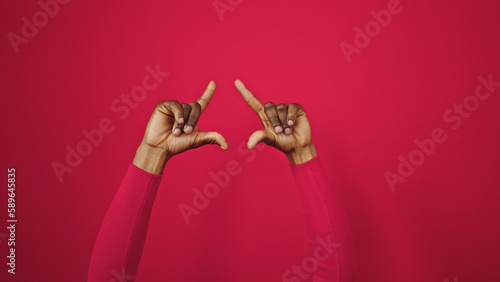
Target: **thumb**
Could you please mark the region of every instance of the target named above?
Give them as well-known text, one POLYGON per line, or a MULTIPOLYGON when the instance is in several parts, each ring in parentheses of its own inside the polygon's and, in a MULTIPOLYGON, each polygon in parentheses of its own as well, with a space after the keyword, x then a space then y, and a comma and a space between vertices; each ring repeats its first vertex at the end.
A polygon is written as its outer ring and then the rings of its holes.
POLYGON ((274 141, 274 137, 272 134, 265 130, 260 130, 256 131, 249 137, 247 145, 248 149, 251 149, 255 147, 259 142, 263 142, 267 144, 268 145, 273 145, 274 141))
POLYGON ((227 150, 228 146, 228 145, 224 137, 220 134, 216 132, 198 132, 198 136, 196 138, 194 145, 195 148, 208 144, 217 144, 223 148, 221 149, 227 150))

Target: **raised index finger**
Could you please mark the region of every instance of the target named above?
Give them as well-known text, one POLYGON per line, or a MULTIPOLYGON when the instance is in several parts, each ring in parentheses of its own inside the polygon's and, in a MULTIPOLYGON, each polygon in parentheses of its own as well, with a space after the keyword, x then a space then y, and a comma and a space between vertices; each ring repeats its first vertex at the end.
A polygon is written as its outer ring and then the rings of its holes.
POLYGON ((206 89, 199 99, 198 98, 197 103, 199 103, 201 107, 201 112, 203 112, 208 105, 215 91, 216 85, 214 81, 210 81, 206 89))
POLYGON ((261 114, 263 110, 263 106, 262 105, 259 101, 246 87, 240 80, 236 80, 235 83, 236 88, 238 89, 244 99, 247 103, 254 111, 260 115, 261 114))

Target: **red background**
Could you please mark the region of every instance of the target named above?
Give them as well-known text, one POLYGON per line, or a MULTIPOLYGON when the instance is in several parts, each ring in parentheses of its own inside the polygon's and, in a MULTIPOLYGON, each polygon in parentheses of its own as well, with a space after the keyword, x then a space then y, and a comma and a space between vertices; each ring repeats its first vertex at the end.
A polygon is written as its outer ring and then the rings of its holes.
MULTIPOLYGON (((493 79, 500 82, 500 1, 401 1, 403 10, 348 64, 339 46, 342 41, 353 45, 354 27, 362 27, 373 18, 369 11, 387 8, 387 1, 244 1, 220 20, 211 1, 70 1, 26 44, 21 44, 17 55, 6 36, 10 32, 21 34, 23 15, 30 19, 40 8, 36 1, 1 1, 1 148, 2 178, 5 184, 8 166, 17 168, 17 274, 8 281, 85 281, 94 241, 105 213, 137 148, 155 102, 174 99, 189 103, 197 98, 211 79, 219 84, 214 97, 198 126, 203 130, 217 130, 226 137, 230 147, 228 153, 215 146, 194 149, 169 161, 155 204, 137 281, 281 281, 282 273, 308 256, 304 227, 296 188, 285 157, 272 148, 263 149, 250 163, 236 148, 262 125, 234 88, 233 81, 239 77, 263 101, 302 103, 312 124, 313 140, 333 183, 338 188, 352 227, 359 265, 359 281, 453 281, 500 281, 499 202, 500 87, 455 131, 441 117, 446 110, 474 93, 478 76, 493 75, 493 79), (222 171, 230 160, 236 160, 243 169, 199 215, 192 216, 190 225, 186 225, 177 207, 181 202, 192 205, 193 189, 211 181, 209 171, 222 171), (385 171, 397 172, 399 154, 407 157, 416 147, 412 140, 430 138, 433 128, 443 128, 449 138, 392 193, 383 175, 385 171), (66 145, 74 148, 84 137, 80 131, 97 128, 99 120, 108 117, 117 127, 60 183, 51 166, 52 161, 64 162, 66 145), (122 121, 110 109, 111 102, 141 83, 147 66, 156 66, 171 74, 122 121)), ((0 244, 1 277, 7 277, 6 242, 4 238, 0 244)), ((1 194, 1 223, 6 224, 6 186, 1 194)))

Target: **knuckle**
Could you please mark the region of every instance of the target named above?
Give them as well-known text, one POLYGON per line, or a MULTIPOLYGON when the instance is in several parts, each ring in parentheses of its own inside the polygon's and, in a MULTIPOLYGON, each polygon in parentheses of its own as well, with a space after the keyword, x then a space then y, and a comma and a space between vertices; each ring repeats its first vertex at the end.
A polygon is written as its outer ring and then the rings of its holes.
POLYGON ((281 112, 283 112, 287 111, 288 107, 286 105, 282 104, 281 104, 277 106, 277 110, 281 112))
POLYGON ((275 107, 275 104, 271 102, 267 102, 264 106, 265 109, 270 109, 275 107))
POLYGON ((162 107, 166 102, 167 104, 167 101, 160 101, 156 103, 155 108, 159 108, 162 107))
POLYGON ((191 105, 187 104, 182 104, 182 108, 186 110, 191 110, 191 105))
POLYGON ((171 100, 173 101, 167 101, 166 104, 169 104, 171 107, 178 108, 182 105, 176 100, 171 100))
POLYGON ((194 102, 189 105, 194 109, 199 110, 201 110, 201 106, 199 102, 194 102))

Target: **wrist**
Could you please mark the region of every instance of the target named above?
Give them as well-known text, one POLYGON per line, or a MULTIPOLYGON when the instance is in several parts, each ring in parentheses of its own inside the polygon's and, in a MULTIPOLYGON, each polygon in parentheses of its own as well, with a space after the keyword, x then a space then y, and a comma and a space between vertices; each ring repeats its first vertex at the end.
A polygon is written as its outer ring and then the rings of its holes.
POLYGON ((153 147, 147 144, 141 143, 137 149, 136 154, 134 158, 133 163, 135 165, 139 168, 149 173, 154 174, 162 174, 165 166, 167 162, 171 157, 166 150, 159 148, 153 147))
POLYGON ((301 164, 305 163, 311 160, 318 155, 317 154, 315 147, 312 143, 309 144, 303 147, 297 148, 287 153, 286 154, 287 157, 290 163, 290 164, 294 165, 301 164))

